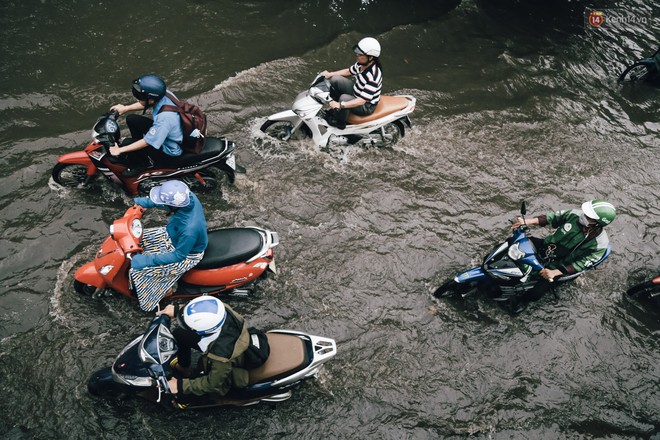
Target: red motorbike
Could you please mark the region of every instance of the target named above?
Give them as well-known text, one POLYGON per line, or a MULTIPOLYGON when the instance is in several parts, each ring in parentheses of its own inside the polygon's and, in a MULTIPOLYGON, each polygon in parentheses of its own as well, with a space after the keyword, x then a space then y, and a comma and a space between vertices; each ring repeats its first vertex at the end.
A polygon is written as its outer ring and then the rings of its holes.
POLYGON ((150 189, 165 180, 176 179, 181 180, 194 190, 210 190, 219 186, 219 179, 213 171, 213 167, 218 168, 226 173, 230 183, 234 182, 236 172, 244 173, 245 169, 236 163, 234 152, 236 147, 234 142, 221 138, 207 137, 202 151, 197 154, 185 151, 181 156, 171 158, 171 165, 166 168, 160 167, 147 169, 133 176, 126 176, 124 172, 129 166, 119 157, 112 156, 109 152, 109 147, 120 141, 120 131, 117 121, 118 113, 114 111, 103 115, 95 123, 92 134, 92 142, 86 146, 84 150, 60 156, 52 172, 53 179, 57 184, 67 187, 86 186, 100 174, 123 189, 130 196, 148 193, 150 189))
MULTIPOLYGON (((213 295, 222 293, 231 296, 247 296, 254 291, 254 281, 268 271, 276 273, 273 248, 279 244, 278 233, 255 227, 217 229, 208 232, 208 245, 202 260, 179 279, 176 290, 170 298, 174 299, 185 298, 189 299, 205 294, 213 295)), ((141 219, 146 209, 135 204, 127 210, 123 217, 114 221, 110 228, 110 235, 105 240, 96 254, 95 259, 79 268, 75 273, 74 287, 77 292, 88 295, 96 293, 97 289, 107 289, 137 300, 129 285, 128 273, 132 255, 142 251, 140 241, 143 231, 141 219)))

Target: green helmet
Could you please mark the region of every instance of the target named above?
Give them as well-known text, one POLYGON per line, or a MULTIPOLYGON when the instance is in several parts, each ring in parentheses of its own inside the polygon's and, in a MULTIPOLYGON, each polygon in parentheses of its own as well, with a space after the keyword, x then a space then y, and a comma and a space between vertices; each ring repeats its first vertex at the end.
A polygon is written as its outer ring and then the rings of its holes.
POLYGON ((613 222, 616 217, 616 209, 612 204, 600 199, 596 199, 590 201, 584 202, 581 207, 582 210, 586 216, 597 221, 602 226, 606 226, 613 222))

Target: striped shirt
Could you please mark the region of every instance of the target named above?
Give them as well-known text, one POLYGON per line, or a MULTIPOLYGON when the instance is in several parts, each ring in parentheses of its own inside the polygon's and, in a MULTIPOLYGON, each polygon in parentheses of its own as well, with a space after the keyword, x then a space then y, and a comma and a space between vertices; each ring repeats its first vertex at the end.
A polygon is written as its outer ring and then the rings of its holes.
POLYGON ((360 70, 360 65, 357 63, 349 68, 350 73, 356 76, 356 81, 353 88, 354 94, 355 96, 363 99, 371 104, 375 105, 379 102, 382 85, 382 73, 375 62, 361 73, 360 70))

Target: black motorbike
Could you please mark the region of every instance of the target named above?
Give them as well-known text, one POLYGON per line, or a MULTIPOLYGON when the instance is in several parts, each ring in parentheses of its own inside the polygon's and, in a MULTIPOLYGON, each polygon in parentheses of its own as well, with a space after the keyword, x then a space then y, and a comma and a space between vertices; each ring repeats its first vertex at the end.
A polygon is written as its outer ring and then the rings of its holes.
POLYGON ((334 339, 315 336, 300 332, 287 330, 274 330, 266 333, 270 349, 270 355, 263 365, 255 369, 249 370, 249 385, 245 388, 231 390, 226 396, 199 398, 185 405, 177 405, 168 385, 168 380, 177 374, 171 365, 177 354, 178 346, 169 328, 171 320, 167 315, 159 315, 152 320, 144 334, 133 339, 119 354, 112 366, 96 371, 90 378, 87 385, 90 393, 99 397, 114 398, 136 396, 181 409, 190 409, 223 406, 245 406, 263 402, 277 402, 286 400, 292 396, 291 388, 305 380, 316 377, 323 363, 334 357, 338 351, 334 339))
POLYGON ((660 48, 650 57, 640 59, 628 66, 620 75, 618 79, 619 82, 635 82, 637 81, 656 82, 660 81, 660 48))
POLYGON ((657 276, 651 279, 640 283, 633 286, 626 291, 628 295, 635 298, 640 299, 660 300, 660 276, 657 276))

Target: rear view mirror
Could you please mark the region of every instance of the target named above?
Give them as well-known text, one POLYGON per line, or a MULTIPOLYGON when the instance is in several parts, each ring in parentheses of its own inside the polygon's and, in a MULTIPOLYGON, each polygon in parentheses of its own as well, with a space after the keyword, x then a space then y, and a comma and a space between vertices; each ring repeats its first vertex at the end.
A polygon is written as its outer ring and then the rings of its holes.
POLYGON ((520 211, 523 216, 526 215, 526 202, 523 200, 521 204, 521 206, 520 211))

